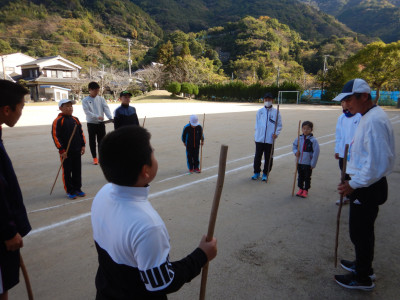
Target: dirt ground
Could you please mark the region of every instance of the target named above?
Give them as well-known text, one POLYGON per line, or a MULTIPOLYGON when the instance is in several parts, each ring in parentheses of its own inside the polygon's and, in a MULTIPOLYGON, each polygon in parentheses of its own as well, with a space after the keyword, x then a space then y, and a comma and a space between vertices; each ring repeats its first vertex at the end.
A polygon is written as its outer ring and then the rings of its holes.
MULTIPOLYGON (((375 291, 370 292, 350 291, 340 287, 333 281, 333 275, 345 273, 340 267, 334 269, 334 249, 338 195, 336 189, 340 176, 337 162, 334 158, 334 135, 337 118, 340 114, 339 107, 282 105, 280 109, 283 121, 283 130, 275 145, 274 165, 268 183, 250 180, 255 147, 253 138, 256 111, 261 104, 225 104, 203 103, 199 104, 181 103, 174 106, 180 108, 180 115, 159 116, 166 112, 164 106, 151 106, 151 111, 158 115, 153 117, 148 112, 145 126, 152 134, 152 142, 159 165, 158 175, 151 185, 150 200, 165 222, 171 238, 171 260, 178 260, 191 252, 198 244, 202 235, 206 233, 216 181, 221 143, 229 146, 227 169, 215 231, 218 242, 218 257, 210 263, 206 299, 399 299, 400 222, 398 217, 400 210, 396 187, 400 180, 400 164, 398 155, 394 172, 389 177, 389 200, 381 207, 376 223, 376 244, 374 266, 377 278, 375 291), (307 200, 291 196, 295 165, 291 145, 296 136, 299 119, 314 121, 314 134, 321 145, 321 154, 312 178, 312 186, 307 200), (184 145, 179 141, 183 126, 188 122, 188 114, 197 113, 201 120, 206 111, 205 142, 203 149, 203 173, 187 175, 184 145)), ((99 166, 91 165, 89 146, 82 160, 83 170, 83 189, 88 196, 78 200, 67 200, 59 179, 53 193, 49 193, 59 166, 59 159, 50 135, 50 125, 40 117, 27 107, 23 114, 36 114, 30 117, 41 125, 32 126, 27 120, 21 127, 3 129, 3 140, 17 173, 33 230, 24 240, 22 254, 29 273, 36 300, 94 299, 95 293, 94 279, 97 267, 97 256, 92 237, 90 218, 91 203, 97 191, 106 183, 99 166)), ((354 259, 353 249, 348 234, 348 206, 343 208, 340 228, 339 259, 354 259)), ((169 299, 198 299, 200 287, 200 276, 169 297, 169 299)), ((400 110, 387 110, 395 132, 397 154, 400 148, 400 110)), ((10 291, 10 299, 27 299, 22 273, 21 283, 10 291)), ((136 109, 142 122, 145 108, 151 104, 141 103, 136 109)), ((53 106, 51 114, 51 119, 55 118, 56 110, 53 106)), ((81 117, 80 108, 77 104, 75 113, 81 117)), ((107 131, 112 131, 112 124, 107 124, 107 131)), ((83 125, 87 137, 86 123, 83 125)))

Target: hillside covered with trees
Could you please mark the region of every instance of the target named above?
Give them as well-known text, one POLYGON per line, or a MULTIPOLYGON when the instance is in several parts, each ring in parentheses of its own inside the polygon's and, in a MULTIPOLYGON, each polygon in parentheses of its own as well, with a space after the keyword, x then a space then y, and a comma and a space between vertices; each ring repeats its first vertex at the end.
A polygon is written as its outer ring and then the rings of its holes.
POLYGON ((150 16, 128 0, 121 0, 117 1, 109 0, 100 1, 72 0, 68 1, 56 0, 29 1, 25 0, 0 0, 0 53, 5 54, 19 51, 34 57, 61 55, 84 67, 95 66, 102 64, 119 68, 127 67, 127 60, 128 44, 126 39, 131 39, 133 43, 132 52, 133 66, 138 67, 139 62, 143 57, 148 48, 153 46, 163 37, 163 31, 150 16))
POLYGON ((164 30, 171 31, 179 29, 185 32, 195 32, 217 26, 222 26, 228 22, 234 22, 239 20, 246 16, 252 16, 256 18, 263 16, 268 16, 276 19, 281 23, 288 25, 291 29, 297 31, 304 40, 320 40, 335 35, 340 37, 349 36, 356 36, 357 34, 339 22, 333 17, 314 8, 313 6, 307 5, 296 0, 225 0, 221 1, 201 0, 162 0, 158 1, 136 0, 131 0, 136 4, 151 15, 164 30))
POLYGON ((379 37, 385 42, 393 42, 400 39, 400 0, 299 0, 319 9, 324 12, 334 16, 341 22, 345 24, 354 31, 373 37, 379 37))

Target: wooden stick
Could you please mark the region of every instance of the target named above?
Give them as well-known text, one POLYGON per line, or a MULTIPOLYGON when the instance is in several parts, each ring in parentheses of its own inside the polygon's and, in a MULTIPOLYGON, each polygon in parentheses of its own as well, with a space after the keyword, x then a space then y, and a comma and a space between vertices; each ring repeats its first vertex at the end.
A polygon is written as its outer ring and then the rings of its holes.
POLYGON ((28 299, 30 300, 34 300, 32 288, 30 282, 29 276, 25 265, 22 256, 20 252, 20 267, 23 274, 24 279, 28 295, 28 299))
MULTIPOLYGON (((202 152, 203 144, 201 144, 200 157, 200 173, 202 170, 202 152)), ((202 137, 204 134, 204 130, 205 118, 205 114, 204 112, 203 119, 202 133, 202 137)))
POLYGON ((278 103, 277 108, 276 118, 273 136, 273 141, 269 157, 268 162, 268 170, 266 183, 268 182, 269 178, 270 169, 270 165, 272 157, 274 150, 275 139, 274 136, 276 133, 277 126, 278 122, 279 110, 279 105, 278 103))
MULTIPOLYGON (((298 159, 299 159, 296 155, 296 166, 294 175, 294 179, 292 191, 292 198, 294 195, 295 185, 296 181, 298 166, 298 159)), ((299 119, 298 132, 298 137, 297 141, 298 143, 297 148, 297 152, 299 152, 300 142, 299 138, 300 134, 301 119, 300 121, 299 119)))
MULTIPOLYGON (((339 233, 340 221, 341 211, 343 203, 343 194, 340 195, 340 201, 337 216, 336 232, 335 247, 335 251, 334 264, 336 268, 337 266, 337 257, 338 243, 339 233)), ((341 173, 341 183, 343 184, 345 181, 346 172, 347 162, 348 152, 349 146, 347 143, 345 146, 345 151, 343 161, 343 165, 341 173)))
MULTIPOLYGON (((75 133, 77 128, 77 124, 75 124, 73 131, 68 142, 67 149, 66 148, 66 152, 68 155, 69 148, 73 137, 75 133)), ((57 175, 54 181, 53 185, 51 189, 50 194, 51 195, 57 180, 62 166, 65 159, 64 157, 61 162, 61 164, 58 170, 57 175)))
MULTIPOLYGON (((214 234, 214 230, 217 216, 220 199, 223 187, 225 174, 227 156, 228 146, 226 145, 221 145, 220 155, 219 162, 219 166, 217 182, 215 191, 213 203, 209 221, 208 231, 206 239, 208 241, 212 240, 214 234)), ((200 293, 199 300, 204 300, 205 298, 206 287, 208 271, 208 262, 203 268, 202 273, 200 293)))
POLYGON ((144 127, 146 119, 146 115, 144 118, 142 127, 144 127))

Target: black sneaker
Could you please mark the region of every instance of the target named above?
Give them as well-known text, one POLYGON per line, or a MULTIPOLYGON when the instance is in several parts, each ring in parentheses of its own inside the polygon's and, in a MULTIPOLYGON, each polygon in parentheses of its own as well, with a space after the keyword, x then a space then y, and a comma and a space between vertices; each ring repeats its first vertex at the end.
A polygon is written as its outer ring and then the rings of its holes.
POLYGON ((335 275, 335 279, 337 283, 343 287, 350 289, 357 289, 367 291, 371 291, 374 289, 375 285, 369 277, 368 278, 367 276, 365 280, 361 280, 353 273, 349 273, 351 274, 341 275, 335 275))
MULTIPOLYGON (((346 270, 353 273, 356 273, 355 263, 354 261, 342 260, 339 262, 341 263, 341 267, 346 270)), ((376 276, 373 271, 373 269, 372 268, 370 274, 368 274, 371 280, 374 281, 376 280, 376 276)))

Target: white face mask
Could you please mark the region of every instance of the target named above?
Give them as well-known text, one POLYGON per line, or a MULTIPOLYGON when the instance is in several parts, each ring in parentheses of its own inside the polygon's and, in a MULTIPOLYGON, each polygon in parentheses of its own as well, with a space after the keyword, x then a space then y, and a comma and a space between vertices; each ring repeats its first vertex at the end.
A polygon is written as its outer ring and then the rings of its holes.
POLYGON ((265 101, 264 104, 266 107, 270 107, 272 105, 272 101, 265 101))

